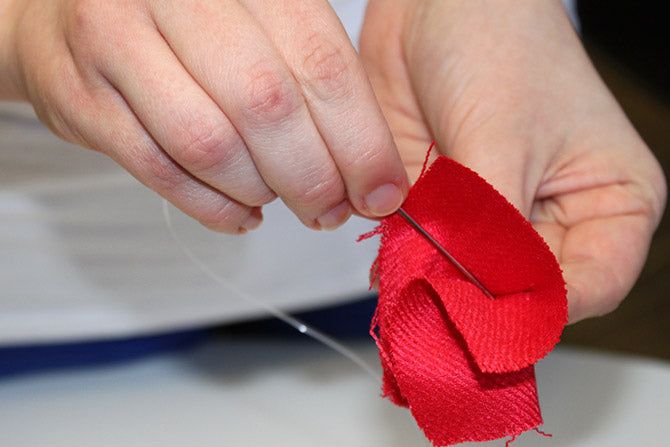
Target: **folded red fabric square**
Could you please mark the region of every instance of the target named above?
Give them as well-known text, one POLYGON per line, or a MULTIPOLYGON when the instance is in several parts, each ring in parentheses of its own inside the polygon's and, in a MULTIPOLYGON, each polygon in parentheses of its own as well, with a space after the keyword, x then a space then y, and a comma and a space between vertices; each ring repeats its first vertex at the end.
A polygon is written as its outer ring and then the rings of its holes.
POLYGON ((448 445, 468 441, 485 441, 518 434, 541 424, 533 364, 546 355, 558 341, 567 319, 566 289, 558 263, 546 244, 529 223, 506 199, 476 173, 446 157, 439 157, 413 186, 402 208, 411 216, 494 294, 494 300, 488 297, 465 277, 421 234, 397 214, 385 218, 374 233, 382 234, 380 250, 373 271, 379 287, 379 302, 371 333, 376 338, 384 371, 383 394, 399 405, 408 406, 428 438, 436 445, 448 445))

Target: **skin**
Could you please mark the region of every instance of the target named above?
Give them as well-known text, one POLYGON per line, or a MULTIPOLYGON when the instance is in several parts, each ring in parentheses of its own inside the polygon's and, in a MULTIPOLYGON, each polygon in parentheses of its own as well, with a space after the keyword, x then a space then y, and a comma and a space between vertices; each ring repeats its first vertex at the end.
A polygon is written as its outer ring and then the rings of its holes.
POLYGON ((640 271, 665 204, 666 187, 662 171, 592 67, 558 0, 371 0, 361 36, 361 55, 355 52, 332 9, 324 0, 144 0, 107 2, 100 0, 0 0, 0 99, 30 100, 42 121, 64 139, 109 155, 142 182, 211 229, 240 234, 261 224, 261 207, 279 196, 304 224, 315 229, 335 229, 353 213, 373 218, 393 213, 406 197, 410 179, 415 181, 429 143, 436 139, 439 151, 479 172, 528 217, 556 254, 567 282, 571 322, 612 310, 629 291, 640 271))
POLYGON ((601 315, 614 309, 633 287, 646 258, 651 238, 665 207, 666 185, 662 170, 597 74, 586 55, 559 1, 520 1, 486 0, 446 1, 371 0, 361 36, 361 55, 412 181, 418 176, 427 146, 435 139, 440 152, 477 171, 515 205, 545 239, 561 265, 567 285, 570 322, 601 315))
POLYGON ((316 0, 179 0, 167 2, 155 0, 52 0, 0 0, 2 47, 0 54, 1 98, 30 100, 42 121, 64 139, 107 154, 142 182, 208 227, 223 232, 242 233, 261 224, 261 206, 279 196, 304 224, 315 229, 333 229, 345 221, 352 212, 371 218, 392 213, 402 203, 409 187, 407 176, 362 65, 337 16, 326 1, 316 0))

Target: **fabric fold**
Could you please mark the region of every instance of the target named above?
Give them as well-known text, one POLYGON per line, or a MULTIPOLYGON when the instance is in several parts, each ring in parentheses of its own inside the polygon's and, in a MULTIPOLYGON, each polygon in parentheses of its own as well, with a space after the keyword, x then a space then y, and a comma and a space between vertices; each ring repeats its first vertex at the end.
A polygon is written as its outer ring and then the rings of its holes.
POLYGON ((542 423, 536 388, 533 364, 554 347, 567 320, 566 290, 558 263, 546 244, 519 212, 476 173, 445 157, 439 157, 412 188, 403 209, 410 215, 496 296, 493 300, 466 279, 427 239, 396 214, 383 220, 377 230, 382 236, 380 251, 373 270, 379 285, 379 303, 371 332, 377 341, 384 373, 383 394, 399 405, 408 406, 420 426, 435 445, 447 445, 468 441, 485 441, 518 434, 542 423))

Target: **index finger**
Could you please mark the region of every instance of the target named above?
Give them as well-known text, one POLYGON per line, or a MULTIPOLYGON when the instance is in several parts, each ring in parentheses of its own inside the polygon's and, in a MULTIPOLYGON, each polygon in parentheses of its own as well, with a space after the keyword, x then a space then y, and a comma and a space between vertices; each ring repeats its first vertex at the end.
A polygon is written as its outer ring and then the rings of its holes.
POLYGON ((349 201, 360 214, 371 217, 383 216, 394 212, 403 202, 409 188, 408 178, 389 129, 358 56, 337 16, 328 3, 320 0, 288 0, 280 2, 263 2, 256 0, 241 0, 245 7, 261 25, 286 62, 302 92, 315 125, 324 140, 346 186, 349 201))

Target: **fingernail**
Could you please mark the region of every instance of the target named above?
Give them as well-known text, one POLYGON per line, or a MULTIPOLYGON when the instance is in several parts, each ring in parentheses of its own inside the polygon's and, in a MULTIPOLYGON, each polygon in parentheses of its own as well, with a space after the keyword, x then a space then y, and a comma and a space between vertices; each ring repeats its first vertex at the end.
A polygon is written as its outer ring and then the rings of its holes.
POLYGON ((385 216, 397 210, 403 202, 403 195, 401 190, 394 184, 391 183, 380 186, 364 197, 365 204, 369 212, 375 216, 385 216))
POLYGON ((333 208, 328 212, 317 219, 318 223, 322 229, 327 231, 336 229, 346 221, 351 214, 351 208, 348 201, 345 200, 333 208))
POLYGON ((255 229, 259 227, 262 222, 263 218, 261 210, 257 208, 252 210, 250 214, 246 220, 240 225, 239 230, 242 235, 247 232, 255 229))

